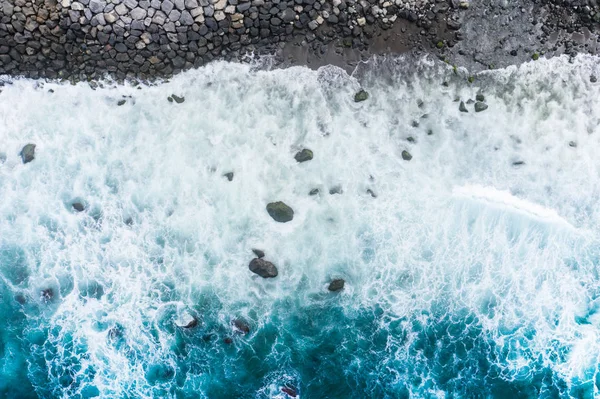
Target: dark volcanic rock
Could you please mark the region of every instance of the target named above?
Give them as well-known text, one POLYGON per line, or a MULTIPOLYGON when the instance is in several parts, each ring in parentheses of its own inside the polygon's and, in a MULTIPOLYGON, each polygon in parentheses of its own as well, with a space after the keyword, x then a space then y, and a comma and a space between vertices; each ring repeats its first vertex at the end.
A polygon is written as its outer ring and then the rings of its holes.
POLYGON ((184 102, 185 100, 185 98, 184 97, 180 97, 174 94, 172 94, 171 97, 177 104, 180 104, 184 102))
POLYGON ((313 189, 309 192, 309 195, 313 196, 319 194, 319 189, 317 188, 313 189))
POLYGON ((290 397, 295 398, 297 397, 297 390, 294 388, 289 386, 285 386, 281 388, 281 391, 290 397))
POLYGON ((481 112, 487 109, 488 107, 488 105, 482 102, 479 101, 474 104, 474 108, 476 112, 481 112))
POLYGON ((77 201, 77 202, 72 203, 72 207, 75 211, 80 212, 84 211, 85 209, 85 205, 80 202, 77 201))
POLYGON ((295 155, 295 160, 300 163, 308 161, 313 159, 313 152, 309 149, 303 149, 295 155))
POLYGON ((28 163, 34 160, 35 156, 35 151, 36 145, 34 144, 28 144, 23 147, 23 148, 20 153, 20 155, 24 164, 28 163))
POLYGON ((227 178, 230 182, 232 181, 234 177, 234 173, 232 172, 228 172, 223 175, 223 176, 227 178))
POLYGON ((365 90, 361 89, 355 94, 354 99, 355 102, 362 102, 367 100, 369 96, 369 95, 365 90))
POLYGON ((252 252, 259 258, 264 258, 265 256, 265 252, 259 249, 252 249, 252 252))
POLYGON ((250 332, 250 328, 249 324, 245 321, 241 319, 237 318, 239 319, 235 319, 231 322, 236 330, 243 334, 247 334, 250 332))
POLYGON ((464 102, 462 101, 461 101, 459 106, 459 110, 462 112, 468 113, 468 111, 464 102))
POLYGON ((290 221, 293 219, 294 213, 293 209, 284 203, 280 201, 274 202, 267 204, 266 209, 270 216, 276 221, 281 223, 285 223, 290 221))
POLYGON ((334 292, 338 291, 344 288, 345 282, 345 280, 343 279, 335 279, 331 281, 328 287, 328 290, 334 292))
POLYGON ((259 258, 256 258, 251 261, 249 265, 249 269, 254 273, 264 278, 272 278, 277 277, 278 271, 274 264, 259 258))
POLYGON ((409 151, 403 150, 401 154, 403 160, 408 161, 410 161, 412 159, 412 155, 408 152, 409 151))

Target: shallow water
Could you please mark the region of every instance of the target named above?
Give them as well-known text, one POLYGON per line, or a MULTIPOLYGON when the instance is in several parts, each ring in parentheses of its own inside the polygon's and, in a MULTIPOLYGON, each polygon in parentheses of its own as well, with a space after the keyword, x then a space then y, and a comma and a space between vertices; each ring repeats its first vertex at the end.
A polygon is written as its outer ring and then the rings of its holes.
POLYGON ((7 82, 0 95, 0 398, 286 398, 283 387, 292 387, 303 398, 592 398, 600 394, 600 282, 598 277, 600 217, 600 84, 589 83, 590 74, 600 75, 599 59, 580 56, 572 65, 565 59, 543 60, 478 76, 474 82, 431 60, 374 62, 356 78, 336 68, 265 70, 246 65, 215 63, 153 87, 105 85, 103 89, 27 80, 7 82), (253 248, 261 248, 280 271, 276 279, 262 279, 247 270, 253 248), (284 201, 296 211, 292 222, 275 223, 264 210, 267 202, 284 201), (482 91, 490 108, 483 112, 460 113, 457 96, 466 102, 482 91), (18 153, 27 142, 37 144, 35 161, 23 165, 18 153), (302 148, 311 148, 315 159, 298 165, 293 155, 302 148), (344 278, 347 284, 341 293, 328 293, 327 285, 332 278, 344 278), (235 332, 231 320, 246 319, 251 329, 247 336, 235 332), (361 85, 371 94, 367 102, 355 103, 352 97, 361 85), (182 104, 166 101, 170 94, 186 97, 182 104), (71 206, 80 200, 87 209, 79 214, 71 206), (181 328, 194 317, 200 321, 195 328, 181 328), (412 155, 410 162, 402 159, 404 149, 412 155), (223 174, 235 172, 231 183, 223 174))

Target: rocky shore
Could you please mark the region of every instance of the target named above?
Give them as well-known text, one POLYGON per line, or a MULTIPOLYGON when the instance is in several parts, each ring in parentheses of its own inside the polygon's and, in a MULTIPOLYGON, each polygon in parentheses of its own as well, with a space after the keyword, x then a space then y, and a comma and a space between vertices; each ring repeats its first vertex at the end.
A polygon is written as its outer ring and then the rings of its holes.
POLYGON ((108 75, 117 79, 148 79, 171 76, 183 70, 198 67, 215 59, 242 60, 255 55, 272 54, 284 65, 302 64, 316 67, 326 64, 337 64, 351 71, 359 62, 377 54, 394 54, 410 51, 434 54, 449 63, 466 67, 474 71, 505 66, 545 56, 582 52, 596 54, 600 43, 598 32, 600 9, 596 0, 530 1, 509 2, 490 0, 471 2, 463 0, 2 0, 0 8, 0 74, 17 75, 35 78, 68 78, 72 80, 96 80, 108 75))

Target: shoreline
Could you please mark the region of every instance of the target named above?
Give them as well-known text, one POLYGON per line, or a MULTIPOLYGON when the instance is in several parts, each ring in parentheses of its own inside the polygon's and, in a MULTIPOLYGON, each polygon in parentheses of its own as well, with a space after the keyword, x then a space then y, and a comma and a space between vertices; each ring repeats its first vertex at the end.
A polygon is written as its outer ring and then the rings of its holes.
POLYGON ((359 62, 376 55, 396 55, 408 52, 433 55, 451 65, 467 68, 471 72, 504 67, 543 57, 581 53, 597 54, 600 49, 600 6, 574 2, 568 5, 526 0, 510 6, 488 0, 473 2, 451 0, 410 2, 338 0, 296 0, 287 2, 280 0, 60 0, 3 0, 0 6, 0 74, 33 78, 68 79, 72 81, 99 80, 107 76, 116 79, 150 80, 168 78, 182 71, 202 66, 213 60, 242 61, 250 55, 274 55, 277 63, 282 66, 303 65, 313 69, 330 63, 351 72, 359 62))

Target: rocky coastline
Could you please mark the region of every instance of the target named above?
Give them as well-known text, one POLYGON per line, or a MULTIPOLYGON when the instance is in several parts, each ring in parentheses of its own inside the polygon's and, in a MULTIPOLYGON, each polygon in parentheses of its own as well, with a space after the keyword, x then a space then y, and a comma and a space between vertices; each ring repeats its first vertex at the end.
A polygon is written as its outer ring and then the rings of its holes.
POLYGON ((282 65, 305 65, 314 67, 333 63, 349 70, 373 55, 411 52, 432 54, 453 65, 463 66, 475 72, 554 55, 584 53, 596 54, 600 45, 600 7, 597 0, 567 0, 563 1, 527 0, 510 5, 506 0, 304 0, 1 0, 0 5, 0 74, 37 78, 68 79, 72 81, 97 80, 107 76, 117 79, 140 79, 167 78, 181 71, 201 66, 215 59, 244 61, 258 55, 271 54, 282 65))

